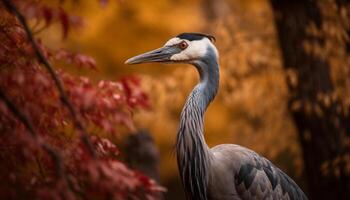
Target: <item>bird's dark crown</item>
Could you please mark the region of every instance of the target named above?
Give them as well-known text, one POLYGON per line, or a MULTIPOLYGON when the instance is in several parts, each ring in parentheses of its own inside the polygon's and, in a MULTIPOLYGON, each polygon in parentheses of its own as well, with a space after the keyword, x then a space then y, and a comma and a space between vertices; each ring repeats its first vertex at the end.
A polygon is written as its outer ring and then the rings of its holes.
POLYGON ((204 38, 208 38, 211 42, 215 42, 216 40, 216 38, 214 36, 206 34, 200 33, 182 33, 176 36, 177 37, 181 39, 185 39, 191 41, 196 40, 200 40, 204 38))

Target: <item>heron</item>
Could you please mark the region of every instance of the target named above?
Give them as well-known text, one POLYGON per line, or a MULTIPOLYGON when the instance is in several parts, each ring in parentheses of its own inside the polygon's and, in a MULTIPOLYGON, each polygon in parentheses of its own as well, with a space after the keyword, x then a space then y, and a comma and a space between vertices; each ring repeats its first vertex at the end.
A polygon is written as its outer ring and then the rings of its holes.
POLYGON ((215 37, 207 34, 199 33, 182 33, 167 41, 163 47, 138 55, 127 60, 124 64, 159 63, 176 63, 189 64, 195 67, 199 74, 199 82, 193 89, 186 101, 181 113, 179 127, 176 139, 176 154, 178 167, 183 187, 185 191, 186 198, 192 200, 249 200, 254 199, 287 200, 307 200, 307 197, 297 184, 286 174, 267 159, 253 151, 240 145, 232 144, 222 144, 209 148, 204 137, 204 115, 209 105, 216 96, 219 86, 219 56, 218 51, 214 44, 215 42, 215 37))

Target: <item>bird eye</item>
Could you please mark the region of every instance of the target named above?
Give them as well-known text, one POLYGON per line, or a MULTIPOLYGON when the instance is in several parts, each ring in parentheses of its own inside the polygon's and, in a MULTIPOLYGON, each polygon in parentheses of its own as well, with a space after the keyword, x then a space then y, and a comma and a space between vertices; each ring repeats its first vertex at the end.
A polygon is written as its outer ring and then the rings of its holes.
POLYGON ((184 41, 182 41, 182 42, 178 44, 178 47, 183 50, 187 48, 188 46, 188 44, 184 41))

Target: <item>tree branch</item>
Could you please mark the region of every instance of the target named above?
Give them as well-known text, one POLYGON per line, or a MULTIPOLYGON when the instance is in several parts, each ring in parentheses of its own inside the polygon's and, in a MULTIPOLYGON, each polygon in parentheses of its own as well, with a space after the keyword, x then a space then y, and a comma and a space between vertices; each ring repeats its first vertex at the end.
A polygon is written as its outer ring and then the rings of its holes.
POLYGON ((40 146, 42 148, 48 153, 53 160, 55 164, 56 173, 58 177, 62 177, 66 179, 63 169, 61 156, 60 156, 58 152, 57 152, 48 145, 44 143, 39 140, 38 135, 34 128, 34 127, 27 117, 16 107, 4 93, 0 87, 0 99, 4 102, 7 107, 14 115, 17 119, 23 123, 30 134, 34 139, 40 146))
POLYGON ((38 46, 28 25, 26 20, 16 7, 11 0, 2 0, 7 9, 15 15, 23 26, 26 33, 29 41, 34 49, 36 56, 39 62, 43 64, 49 73, 55 84, 58 90, 60 95, 60 99, 67 108, 70 114, 73 121, 74 125, 80 132, 80 137, 82 141, 94 159, 96 156, 94 149, 89 139, 85 128, 80 120, 79 121, 78 115, 69 99, 63 86, 62 82, 49 62, 45 57, 38 46))

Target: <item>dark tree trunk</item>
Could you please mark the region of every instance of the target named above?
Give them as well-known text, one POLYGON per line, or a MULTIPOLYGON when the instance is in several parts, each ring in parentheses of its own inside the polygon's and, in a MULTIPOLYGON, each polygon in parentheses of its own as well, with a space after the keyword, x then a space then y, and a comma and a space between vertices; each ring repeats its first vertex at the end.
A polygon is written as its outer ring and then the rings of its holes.
POLYGON ((135 169, 141 172, 150 177, 158 182, 160 181, 159 172, 159 154, 158 149, 155 143, 151 134, 143 130, 137 132, 129 135, 126 140, 125 151, 128 156, 126 161, 131 169, 135 169))
MULTIPOLYGON (((158 149, 151 134, 147 131, 143 130, 140 130, 135 133, 130 134, 126 139, 126 143, 124 149, 127 156, 126 158, 126 162, 129 166, 131 168, 143 173, 156 181, 160 184, 160 180, 159 161, 160 157, 158 149)), ((165 199, 163 193, 158 193, 157 198, 159 200, 165 199)))
MULTIPOLYGON (((344 144, 344 138, 349 137, 350 127, 350 120, 338 98, 332 98, 331 102, 327 104, 321 103, 319 99, 320 94, 331 95, 335 87, 330 76, 330 64, 325 59, 321 59, 306 52, 303 47, 304 41, 324 42, 322 39, 313 37, 306 33, 306 27, 312 23, 319 27, 322 25, 322 15, 319 9, 317 1, 305 0, 290 1, 282 0, 272 0, 272 5, 275 15, 275 19, 285 68, 296 72, 297 85, 288 83, 291 96, 289 103, 289 108, 294 120, 299 133, 299 137, 302 145, 306 177, 308 181, 308 195, 310 199, 350 199, 350 176, 346 172, 346 164, 343 160, 345 154, 349 153, 344 144), (334 161, 339 158, 339 162, 334 161)), ((343 3, 346 1, 337 1, 337 4, 343 3)))

